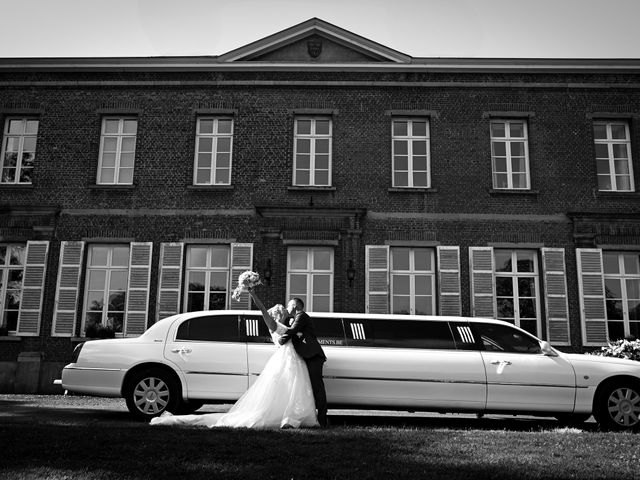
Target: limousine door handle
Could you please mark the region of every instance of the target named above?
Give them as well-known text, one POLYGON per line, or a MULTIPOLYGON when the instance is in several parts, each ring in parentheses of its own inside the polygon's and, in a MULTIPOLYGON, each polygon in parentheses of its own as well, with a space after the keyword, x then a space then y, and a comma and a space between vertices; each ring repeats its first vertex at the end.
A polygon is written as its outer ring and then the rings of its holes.
POLYGON ((496 365, 501 365, 499 364, 505 365, 509 365, 513 364, 509 361, 501 360, 493 360, 491 363, 491 364, 496 365))
POLYGON ((171 352, 174 353, 183 354, 187 354, 192 352, 192 349, 183 347, 179 348, 177 348, 171 349, 171 352))

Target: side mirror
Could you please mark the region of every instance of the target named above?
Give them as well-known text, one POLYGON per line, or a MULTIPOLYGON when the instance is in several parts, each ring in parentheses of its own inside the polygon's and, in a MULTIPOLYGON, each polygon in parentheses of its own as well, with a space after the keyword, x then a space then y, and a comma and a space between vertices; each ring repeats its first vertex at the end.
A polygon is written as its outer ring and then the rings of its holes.
POLYGON ((557 352, 555 352, 555 351, 547 341, 541 341, 540 344, 542 355, 554 357, 558 356, 557 352))

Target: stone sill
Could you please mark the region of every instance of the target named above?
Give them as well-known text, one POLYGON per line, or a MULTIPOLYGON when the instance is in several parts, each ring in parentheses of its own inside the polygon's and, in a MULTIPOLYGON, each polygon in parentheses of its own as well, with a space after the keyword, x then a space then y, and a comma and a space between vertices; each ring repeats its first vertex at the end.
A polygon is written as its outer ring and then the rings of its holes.
POLYGON ((597 191, 596 194, 597 197, 602 198, 631 199, 635 199, 640 198, 640 192, 627 192, 601 191, 597 191))
POLYGON ((0 336, 0 342, 19 342, 23 339, 21 338, 23 337, 10 335, 11 336, 0 336))
POLYGON ((497 195, 528 195, 537 196, 540 192, 537 190, 513 189, 489 189, 489 194, 492 195, 496 194, 497 195))
POLYGON ((112 184, 114 185, 106 184, 93 184, 88 187, 91 190, 101 191, 104 190, 133 190, 137 187, 134 185, 120 185, 112 184))
POLYGON ((322 192, 324 191, 329 192, 336 191, 336 187, 328 186, 289 186, 288 185, 287 190, 292 191, 305 191, 322 192))
POLYGON ((438 189, 436 188, 409 187, 390 187, 387 191, 394 193, 420 193, 427 194, 438 193, 438 189))
POLYGON ((229 191, 234 190, 234 185, 188 185, 186 190, 193 191, 212 192, 229 191))

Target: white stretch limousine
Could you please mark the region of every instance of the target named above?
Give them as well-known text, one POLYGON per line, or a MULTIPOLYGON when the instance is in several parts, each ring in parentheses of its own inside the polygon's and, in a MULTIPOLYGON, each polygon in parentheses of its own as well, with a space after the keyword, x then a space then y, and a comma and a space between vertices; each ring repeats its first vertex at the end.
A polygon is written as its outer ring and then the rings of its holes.
MULTIPOLYGON (((500 413, 552 416, 566 421, 581 422, 593 414, 603 428, 634 429, 640 424, 640 361, 558 352, 547 343, 508 323, 478 318, 332 313, 311 313, 317 335, 328 358, 324 371, 329 407, 436 411, 441 412, 500 413)), ((166 410, 183 413, 194 411, 205 403, 228 403, 237 400, 255 380, 275 348, 259 311, 204 311, 176 315, 159 321, 139 337, 88 341, 77 346, 72 362, 63 369, 61 385, 69 392, 101 396, 125 397, 129 411, 142 418, 157 416, 166 410)))

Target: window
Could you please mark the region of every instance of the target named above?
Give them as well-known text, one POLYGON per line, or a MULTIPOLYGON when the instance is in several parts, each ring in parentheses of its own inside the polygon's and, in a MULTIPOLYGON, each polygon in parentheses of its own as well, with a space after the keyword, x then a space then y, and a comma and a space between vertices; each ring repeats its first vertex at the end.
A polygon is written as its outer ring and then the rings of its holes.
POLYGON ((0 182, 14 184, 21 183, 28 184, 32 183, 32 175, 36 152, 36 144, 39 122, 36 118, 7 118, 5 123, 2 147, 2 165, 0 177, 0 182))
POLYGON ((130 253, 128 245, 93 245, 89 247, 87 269, 83 320, 85 332, 90 332, 99 325, 112 329, 117 333, 123 333, 123 328, 128 285, 129 263, 130 253))
POLYGON ((331 312, 333 305, 333 249, 324 247, 290 247, 288 253, 287 298, 298 297, 305 302, 305 310, 319 312, 331 312))
POLYGON ((606 314, 609 340, 619 340, 631 334, 640 339, 640 254, 636 252, 607 252, 603 253, 603 261, 606 303, 606 314))
POLYGON ((137 120, 133 118, 126 118, 104 117, 102 123, 100 153, 97 182, 99 184, 124 185, 131 185, 133 181, 134 161, 137 130, 137 120))
POLYGON ((194 178, 194 185, 231 185, 231 166, 233 131, 233 120, 229 118, 203 117, 197 119, 196 144, 194 178))
POLYGON ((504 250, 494 249, 497 313, 497 318, 514 324, 536 336, 540 336, 541 329, 540 325, 539 286, 538 259, 535 251, 519 250, 504 250))
POLYGON ((430 165, 429 124, 427 120, 396 119, 392 123, 392 145, 393 167, 393 187, 411 187, 430 188, 430 165))
POLYGON ((23 279, 26 249, 24 245, 8 244, 0 244, 0 310, 2 317, 0 320, 0 326, 7 329, 8 332, 16 332, 17 328, 18 318, 22 295, 23 279))
POLYGON ((593 126, 598 180, 598 187, 600 191, 634 191, 629 128, 627 122, 612 121, 610 122, 594 122, 593 126))
POLYGON ((522 332, 510 327, 502 325, 482 323, 472 323, 471 325, 479 335, 485 350, 490 351, 514 353, 520 353, 541 354, 541 349, 540 344, 538 340, 522 332))
POLYGON ((344 345, 345 341, 344 330, 341 318, 332 318, 316 316, 314 315, 312 319, 315 333, 318 340, 321 345, 330 345, 337 346, 344 345))
POLYGON ((435 281, 434 250, 426 248, 415 248, 393 247, 391 251, 391 269, 390 273, 391 287, 391 313, 418 315, 431 315, 435 313, 435 281))
POLYGON ((212 315, 192 318, 182 323, 178 328, 176 336, 176 340, 191 341, 213 341, 236 342, 241 341, 238 332, 238 315, 212 315))
POLYGON ((194 245, 187 248, 186 289, 184 312, 207 310, 223 310, 227 308, 227 296, 230 266, 230 247, 226 245, 194 245))
POLYGON ((404 320, 377 320, 369 322, 373 331, 374 345, 378 347, 397 348, 417 348, 440 349, 455 349, 455 343, 447 322, 427 322, 404 320))
POLYGON ((332 121, 328 118, 320 117, 310 117, 306 118, 296 118, 295 124, 293 186, 329 186, 331 182, 332 121))
POLYGON ((521 120, 495 120, 490 123, 493 185, 493 189, 530 189, 527 129, 527 123, 521 120))

